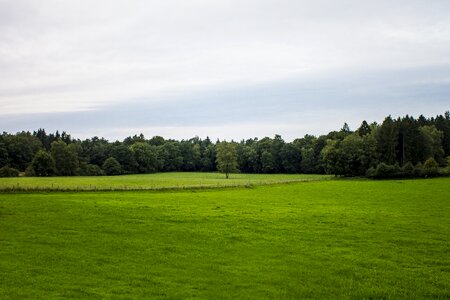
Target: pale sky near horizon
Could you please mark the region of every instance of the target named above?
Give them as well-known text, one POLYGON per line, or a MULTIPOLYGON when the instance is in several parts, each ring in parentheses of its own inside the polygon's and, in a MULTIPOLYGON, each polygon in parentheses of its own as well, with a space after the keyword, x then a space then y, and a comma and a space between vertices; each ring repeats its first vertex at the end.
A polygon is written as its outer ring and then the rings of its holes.
POLYGON ((0 130, 11 132, 44 128, 48 131, 65 130, 80 139, 98 135, 113 140, 143 132, 148 137, 159 135, 169 138, 185 139, 195 136, 237 140, 279 134, 288 140, 308 134, 323 134, 338 129, 347 121, 354 130, 363 120, 381 122, 385 116, 419 115, 434 116, 450 109, 450 1, 385 1, 355 1, 222 0, 117 1, 113 0, 40 0, 0 0, 0 130))

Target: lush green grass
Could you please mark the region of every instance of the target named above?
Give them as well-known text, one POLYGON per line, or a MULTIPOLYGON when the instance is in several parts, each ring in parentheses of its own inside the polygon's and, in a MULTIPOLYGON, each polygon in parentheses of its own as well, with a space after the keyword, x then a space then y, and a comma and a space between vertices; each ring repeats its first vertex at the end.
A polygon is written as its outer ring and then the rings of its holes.
POLYGON ((0 299, 28 298, 37 299, 62 298, 169 298, 173 299, 202 298, 275 298, 279 299, 330 298, 379 299, 450 298, 450 178, 394 181, 340 180, 216 190, 164 192, 40 193, 0 194, 0 299))
POLYGON ((306 181, 330 179, 333 176, 325 175, 283 174, 231 174, 229 179, 225 179, 225 175, 218 173, 182 172, 177 173, 164 173, 133 175, 113 176, 77 177, 29 177, 7 178, 0 178, 0 191, 3 190, 19 189, 24 190, 36 190, 40 189, 49 190, 98 190, 111 189, 115 190, 136 189, 170 189, 200 187, 214 187, 258 185, 286 182, 306 181))

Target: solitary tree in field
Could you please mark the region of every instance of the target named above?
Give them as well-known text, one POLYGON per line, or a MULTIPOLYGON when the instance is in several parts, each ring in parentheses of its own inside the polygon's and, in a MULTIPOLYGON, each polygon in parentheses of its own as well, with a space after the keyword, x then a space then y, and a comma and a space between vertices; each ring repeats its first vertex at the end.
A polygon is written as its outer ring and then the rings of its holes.
POLYGON ((229 178, 229 174, 234 172, 238 172, 238 168, 236 148, 234 144, 225 141, 220 143, 216 145, 216 153, 217 157, 216 158, 217 168, 220 172, 225 173, 227 179, 229 178))

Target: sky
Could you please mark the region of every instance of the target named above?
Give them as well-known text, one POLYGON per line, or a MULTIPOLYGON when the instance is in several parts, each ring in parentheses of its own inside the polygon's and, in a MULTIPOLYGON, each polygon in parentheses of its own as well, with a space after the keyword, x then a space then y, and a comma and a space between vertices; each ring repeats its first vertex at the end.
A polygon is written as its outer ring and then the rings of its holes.
POLYGON ((434 116, 450 109, 450 0, 403 1, 327 0, 167 0, 163 1, 73 0, 0 0, 0 131, 13 132, 45 128, 47 132, 66 131, 76 138, 99 136, 114 140, 141 133, 148 137, 160 135, 166 138, 187 139, 195 136, 236 140, 280 134, 288 141, 308 134, 320 135, 341 128, 345 121, 355 130, 363 120, 381 122, 385 116, 421 115, 434 116))

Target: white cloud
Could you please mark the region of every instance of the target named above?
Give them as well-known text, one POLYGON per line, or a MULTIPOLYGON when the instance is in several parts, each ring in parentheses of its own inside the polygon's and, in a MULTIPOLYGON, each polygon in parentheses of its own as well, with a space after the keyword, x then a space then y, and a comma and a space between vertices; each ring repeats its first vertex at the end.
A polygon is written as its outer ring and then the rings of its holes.
MULTIPOLYGON (((450 64, 450 1, 442 1, 296 1, 180 0, 158 1, 59 1, 55 0, 29 1, 0 1, 0 115, 91 110, 136 99, 155 102, 166 101, 168 96, 176 96, 177 101, 183 101, 183 95, 216 88, 227 89, 295 78, 325 77, 332 73, 337 78, 352 69, 362 73, 370 70, 426 67, 450 64)), ((430 79, 426 73, 415 81, 426 81, 430 79)), ((447 77, 431 79, 445 82, 447 77)), ((376 83, 372 88, 376 94, 376 83)))

